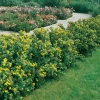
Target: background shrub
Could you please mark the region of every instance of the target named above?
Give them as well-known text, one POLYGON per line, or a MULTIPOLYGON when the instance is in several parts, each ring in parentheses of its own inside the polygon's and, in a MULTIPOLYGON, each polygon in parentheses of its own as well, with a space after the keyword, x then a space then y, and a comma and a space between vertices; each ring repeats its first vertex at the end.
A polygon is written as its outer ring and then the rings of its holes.
POLYGON ((67 4, 67 0, 37 0, 39 1, 36 0, 36 3, 37 1, 40 5, 41 3, 41 6, 48 6, 55 7, 53 6, 61 7, 65 6, 67 4))
POLYGON ((25 3, 22 3, 18 6, 23 6, 23 7, 27 6, 28 7, 41 7, 39 3, 32 1, 29 2, 29 1, 25 3))
POLYGON ((20 4, 21 1, 19 0, 0 0, 0 6, 15 6, 19 4, 20 4))
POLYGON ((92 16, 95 17, 100 14, 100 5, 99 5, 97 6, 96 6, 92 12, 92 16))
POLYGON ((88 13, 92 11, 94 6, 91 2, 87 1, 70 1, 69 5, 67 6, 72 7, 74 7, 72 8, 76 11, 75 12, 88 13))

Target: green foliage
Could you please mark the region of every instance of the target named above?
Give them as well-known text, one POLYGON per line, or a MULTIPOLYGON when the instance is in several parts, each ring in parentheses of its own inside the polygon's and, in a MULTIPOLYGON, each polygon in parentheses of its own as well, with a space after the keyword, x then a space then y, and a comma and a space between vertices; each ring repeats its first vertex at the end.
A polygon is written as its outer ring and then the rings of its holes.
POLYGON ((94 17, 100 14, 100 5, 99 5, 97 6, 96 6, 92 12, 92 16, 94 17))
POLYGON ((18 31, 22 30, 28 32, 31 30, 32 30, 38 27, 38 28, 40 27, 44 27, 49 25, 54 24, 56 23, 57 19, 66 19, 70 17, 71 15, 72 17, 73 9, 66 8, 62 7, 59 8, 55 7, 49 7, 39 8, 35 8, 19 7, 5 7, 5 9, 1 9, 0 20, 0 28, 1 30, 14 31, 18 32, 18 31))
POLYGON ((68 18, 72 16, 73 10, 74 9, 68 9, 70 8, 67 9, 63 7, 58 7, 60 8, 54 8, 54 15, 58 17, 56 18, 63 20, 68 18))
POLYGON ((86 19, 88 20, 82 20, 81 22, 81 20, 77 22, 73 23, 70 23, 68 28, 71 32, 72 34, 73 32, 73 38, 76 42, 75 41, 77 48, 78 52, 83 55, 91 54, 94 49, 98 46, 100 42, 99 33, 100 32, 99 27, 99 23, 98 21, 100 20, 100 16, 95 17, 97 18, 86 19))
MULTIPOLYGON (((75 27, 71 29, 73 30, 70 32, 72 32, 74 37, 73 37, 76 43, 77 48, 80 54, 84 55, 88 55, 86 54, 93 52, 91 50, 95 49, 96 45, 95 41, 93 41, 93 39, 96 40, 97 36, 96 35, 96 31, 89 28, 88 24, 86 25, 85 23, 84 26, 82 21, 78 22, 77 22, 73 24, 74 23, 71 24, 70 22, 71 27, 75 27), (75 31, 76 30, 78 31, 75 31)), ((88 22, 89 21, 85 22, 88 23, 88 22)))
POLYGON ((23 4, 23 5, 31 7, 41 7, 39 6, 41 5, 36 2, 33 1, 29 2, 25 4, 23 4))
POLYGON ((21 30, 28 32, 31 30, 32 30, 37 27, 40 27, 50 25, 54 23, 56 23, 56 17, 52 15, 44 15, 44 17, 40 17, 43 15, 38 16, 38 14, 37 16, 35 12, 37 12, 37 10, 34 10, 32 11, 28 14, 14 13, 9 12, 0 14, 0 29, 3 30, 12 31, 19 32, 21 30))
POLYGON ((9 99, 11 100, 15 99, 19 100, 23 100, 22 99, 21 95, 26 95, 24 94, 28 93, 34 89, 34 85, 35 85, 33 82, 35 70, 34 71, 34 66, 36 66, 36 63, 32 63, 25 57, 27 57, 27 53, 28 53, 27 49, 30 48, 30 44, 31 42, 30 37, 19 35, 20 36, 14 35, 10 36, 0 36, 0 55, 1 53, 0 59, 1 63, 0 61, 0 88, 1 90, 0 94, 0 98, 2 96, 5 98, 3 99, 9 100, 9 99))
POLYGON ((24 100, 33 100, 34 97, 34 100, 81 100, 79 99, 88 100, 99 100, 100 96, 99 94, 100 88, 99 90, 100 84, 100 66, 100 49, 96 49, 98 50, 94 51, 92 57, 87 57, 84 62, 82 61, 77 61, 75 66, 73 67, 62 75, 61 75, 56 79, 52 79, 52 81, 45 82, 47 83, 43 85, 42 86, 41 88, 36 90, 29 95, 24 98, 24 100), (91 82, 92 80, 92 84, 91 82))
POLYGON ((57 69, 64 70, 67 68, 71 67, 74 63, 76 60, 75 59, 77 55, 78 54, 74 45, 74 41, 71 39, 69 39, 70 33, 67 31, 63 31, 62 29, 58 30, 60 29, 56 30, 58 29, 54 30, 50 33, 51 38, 51 42, 54 47, 56 46, 60 48, 62 50, 61 55, 60 61, 64 64, 59 63, 61 64, 58 66, 61 66, 57 69), (61 35, 62 33, 63 35, 64 36, 61 35))
POLYGON ((0 5, 3 6, 14 6, 20 4, 20 0, 0 0, 0 5))
POLYGON ((2 97, 7 100, 11 99, 12 100, 16 99, 17 100, 22 100, 22 97, 32 91, 33 91, 34 87, 38 87, 47 79, 53 78, 58 76, 61 71, 68 69, 66 68, 72 67, 79 58, 87 56, 88 54, 92 54, 92 51, 96 49, 99 45, 100 48, 100 27, 99 29, 100 23, 100 15, 97 16, 97 17, 84 20, 81 20, 77 22, 71 23, 69 24, 68 29, 64 29, 63 25, 59 25, 59 28, 53 29, 52 27, 50 31, 43 29, 45 28, 36 29, 34 30, 34 34, 30 36, 25 33, 26 32, 20 31, 19 35, 13 34, 8 36, 4 35, 0 35, 0 97, 2 97))
POLYGON ((21 17, 18 13, 14 13, 14 14, 9 12, 5 14, 1 14, 0 17, 0 23, 1 21, 0 27, 1 25, 0 29, 5 30, 16 31, 17 32, 21 30, 28 32, 31 30, 30 26, 28 22, 25 22, 26 16, 23 16, 23 19, 22 16, 21 17))
POLYGON ((45 6, 50 6, 54 7, 55 6, 59 7, 60 6, 64 6, 67 2, 67 0, 43 0, 43 1, 42 5, 45 6), (66 2, 66 3, 65 4, 65 2, 66 2))
POLYGON ((35 0, 21 0, 24 2, 28 2, 33 1, 35 0))
POLYGON ((92 11, 94 6, 94 4, 88 1, 70 1, 69 5, 67 6, 74 7, 72 8, 76 11, 75 12, 88 13, 92 11))

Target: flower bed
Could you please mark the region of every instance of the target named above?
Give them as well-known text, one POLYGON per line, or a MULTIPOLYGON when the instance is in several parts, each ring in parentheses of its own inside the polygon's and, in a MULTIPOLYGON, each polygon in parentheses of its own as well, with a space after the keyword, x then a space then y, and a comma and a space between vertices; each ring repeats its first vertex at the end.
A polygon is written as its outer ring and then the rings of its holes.
POLYGON ((46 79, 57 77, 61 71, 65 70, 68 68, 73 66, 77 59, 84 57, 88 54, 92 53, 93 50, 99 46, 100 46, 100 27, 99 29, 100 23, 100 15, 95 18, 79 21, 74 23, 70 23, 68 29, 64 29, 61 25, 60 27, 62 28, 51 29, 50 33, 43 28, 34 30, 34 34, 31 36, 25 34, 21 31, 19 35, 15 35, 15 34, 7 36, 5 35, 1 35, 0 38, 0 99, 4 98, 6 100, 22 100, 22 96, 23 96, 34 90, 34 88, 39 86, 46 79))
POLYGON ((39 8, 31 8, 33 7, 29 8, 13 7, 4 7, 0 8, 0 28, 1 30, 10 31, 14 31, 19 32, 21 30, 28 32, 31 30, 32 30, 38 27, 38 28, 41 27, 47 26, 53 24, 57 22, 57 19, 66 19, 71 16, 72 16, 73 9, 72 11, 72 9, 62 8, 55 8, 57 7, 53 8, 49 7, 39 8))
MULTIPOLYGON (((28 32, 31 30, 33 30, 35 28, 45 26, 53 24, 51 23, 56 23, 56 16, 51 15, 45 19, 38 17, 39 16, 32 17, 31 14, 27 15, 29 14, 14 13, 14 14, 10 12, 8 13, 6 13, 0 14, 0 29, 3 30, 8 31, 12 31, 19 32, 21 30, 28 32)), ((44 15, 45 17, 48 15, 44 15)))

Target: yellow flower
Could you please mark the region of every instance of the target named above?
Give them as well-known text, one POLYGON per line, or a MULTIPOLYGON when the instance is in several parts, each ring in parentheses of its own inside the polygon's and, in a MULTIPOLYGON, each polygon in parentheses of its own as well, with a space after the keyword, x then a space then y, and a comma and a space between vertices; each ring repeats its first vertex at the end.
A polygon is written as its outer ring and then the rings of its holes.
POLYGON ((74 41, 72 41, 72 44, 74 44, 74 41))
POLYGON ((20 99, 24 98, 22 97, 21 95, 20 99))
POLYGON ((12 90, 15 92, 18 90, 15 88, 12 90))
POLYGON ((3 91, 6 93, 8 93, 8 90, 3 91))
POLYGON ((0 75, 2 72, 2 70, 0 70, 0 75))
POLYGON ((10 53, 7 49, 7 54, 9 54, 10 53))
POLYGON ((4 85, 6 86, 11 85, 11 84, 8 80, 4 85))
POLYGON ((23 50, 22 53, 23 54, 24 54, 23 50))
POLYGON ((11 87, 9 87, 9 90, 11 90, 11 87))
POLYGON ((19 65, 15 67, 18 69, 21 69, 21 66, 19 65))
POLYGON ((31 76, 30 72, 29 74, 28 72, 28 76, 31 76))
POLYGON ((72 48, 68 48, 68 49, 71 53, 72 49, 72 48))
POLYGON ((10 69, 6 68, 3 70, 7 71, 10 69))
POLYGON ((53 67, 54 71, 57 71, 57 68, 55 67, 53 67))
POLYGON ((4 58, 3 61, 4 62, 6 63, 7 62, 7 58, 4 58))
POLYGON ((70 46, 70 43, 69 43, 66 45, 70 46))
POLYGON ((17 55, 20 55, 18 54, 20 53, 16 52, 17 55))
POLYGON ((46 76, 44 74, 40 74, 41 78, 42 77, 46 76))
POLYGON ((44 75, 46 75, 46 72, 43 72, 44 75))
POLYGON ((33 67, 37 66, 37 63, 33 63, 31 64, 32 66, 33 67))
POLYGON ((40 69, 41 73, 43 70, 41 67, 40 69))
POLYGON ((9 67, 13 66, 12 65, 12 63, 9 63, 9 67))
POLYGON ((22 75, 18 74, 19 77, 22 78, 22 75))
POLYGON ((7 58, 4 58, 3 61, 2 65, 5 66, 7 61, 7 58))
POLYGON ((33 83, 33 86, 35 86, 35 83, 33 83))

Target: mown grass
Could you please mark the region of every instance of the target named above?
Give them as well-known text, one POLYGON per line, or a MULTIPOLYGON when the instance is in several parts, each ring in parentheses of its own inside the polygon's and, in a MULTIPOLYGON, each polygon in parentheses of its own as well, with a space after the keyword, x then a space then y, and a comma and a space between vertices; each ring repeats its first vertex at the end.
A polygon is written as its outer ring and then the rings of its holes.
POLYGON ((69 69, 68 70, 65 74, 59 77, 55 80, 50 81, 45 83, 43 86, 38 89, 37 89, 32 93, 23 99, 26 100, 100 100, 100 49, 99 49, 95 51, 94 50, 92 57, 88 57, 84 62, 80 61, 77 62, 77 66, 74 67, 69 69))

